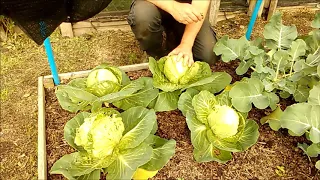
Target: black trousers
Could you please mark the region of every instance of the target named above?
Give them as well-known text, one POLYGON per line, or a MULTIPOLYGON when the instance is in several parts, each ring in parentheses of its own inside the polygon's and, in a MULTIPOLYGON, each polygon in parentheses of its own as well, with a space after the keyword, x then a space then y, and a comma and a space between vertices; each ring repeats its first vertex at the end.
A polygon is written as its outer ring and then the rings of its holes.
MULTIPOLYGON (((139 42, 142 50, 146 51, 148 55, 158 58, 165 56, 176 47, 180 44, 184 31, 185 25, 178 22, 168 13, 159 8, 153 4, 145 0, 133 0, 131 7, 127 20, 136 38, 139 42), (163 34, 167 35, 166 36, 166 41, 165 42, 163 34)), ((210 64, 214 64, 217 60, 217 56, 213 53, 213 48, 217 40, 216 35, 213 30, 209 22, 207 15, 201 28, 197 35, 192 49, 193 55, 194 60, 199 61, 204 61, 210 64)))

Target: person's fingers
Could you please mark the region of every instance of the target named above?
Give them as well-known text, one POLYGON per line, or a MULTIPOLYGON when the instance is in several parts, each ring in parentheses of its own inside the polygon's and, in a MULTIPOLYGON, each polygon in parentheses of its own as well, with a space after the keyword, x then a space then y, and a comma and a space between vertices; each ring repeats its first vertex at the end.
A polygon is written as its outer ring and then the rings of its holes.
POLYGON ((191 67, 194 62, 193 57, 192 59, 192 55, 189 59, 188 64, 189 67, 191 67))
POLYGON ((198 17, 192 12, 194 11, 188 11, 188 13, 187 13, 189 18, 193 21, 192 22, 196 23, 197 22, 199 21, 198 17))
POLYGON ((204 19, 204 16, 202 12, 201 14, 198 10, 197 11, 194 7, 192 11, 193 13, 198 19, 200 21, 204 19))
POLYGON ((178 63, 183 56, 183 53, 182 52, 178 52, 180 53, 177 55, 177 58, 176 60, 178 63))
POLYGON ((188 66, 188 63, 189 59, 188 55, 184 55, 183 60, 184 64, 183 62, 183 66, 188 66))

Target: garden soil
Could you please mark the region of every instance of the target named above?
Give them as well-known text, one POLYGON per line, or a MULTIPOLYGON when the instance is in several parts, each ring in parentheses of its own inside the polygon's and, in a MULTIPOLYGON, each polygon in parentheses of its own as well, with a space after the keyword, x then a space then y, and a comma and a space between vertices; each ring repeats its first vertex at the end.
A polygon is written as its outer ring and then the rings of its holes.
MULTIPOLYGON (((190 140, 190 132, 186 123, 185 118, 179 110, 165 112, 157 112, 158 130, 156 134, 163 138, 176 140, 177 144, 176 153, 164 168, 163 167, 153 179, 227 179, 247 180, 280 179, 311 179, 318 180, 320 179, 314 166, 296 145, 307 141, 304 137, 291 137, 284 129, 277 132, 270 129, 268 125, 260 125, 259 131, 260 135, 257 143, 246 151, 239 153, 234 153, 233 159, 229 162, 225 164, 220 164, 216 162, 198 163, 194 160, 193 153, 193 147, 190 140)), ((76 114, 67 112, 61 108, 55 96, 53 89, 47 90, 46 103, 47 140, 48 164, 49 171, 54 162, 66 154, 74 151, 63 139, 63 129, 66 122, 72 118, 76 114)), ((236 75, 233 73, 238 62, 227 63, 227 64, 219 62, 216 66, 212 67, 212 71, 224 71, 228 72, 233 76, 233 80, 238 80, 236 75)), ((263 110, 253 109, 248 117, 255 120, 259 123, 259 120, 268 113, 268 110, 263 110)), ((142 76, 153 76, 149 70, 142 70, 135 72, 129 72, 128 75, 131 79, 136 79, 142 76)), ((280 101, 281 108, 284 109, 294 101, 280 101)), ((49 175, 51 180, 63 179, 62 175, 49 175)))

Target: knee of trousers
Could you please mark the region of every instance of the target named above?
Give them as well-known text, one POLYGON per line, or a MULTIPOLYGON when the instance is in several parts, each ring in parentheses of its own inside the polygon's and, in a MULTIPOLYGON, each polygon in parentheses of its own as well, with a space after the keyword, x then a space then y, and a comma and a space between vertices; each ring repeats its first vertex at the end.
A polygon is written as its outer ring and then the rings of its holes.
POLYGON ((149 48, 149 47, 159 43, 162 39, 162 32, 163 30, 161 24, 161 15, 159 10, 156 6, 149 2, 144 0, 137 0, 132 4, 131 9, 127 18, 128 24, 130 25, 133 32, 136 38, 140 43, 143 49, 145 50, 149 48))
POLYGON ((203 49, 199 52, 195 54, 194 55, 194 59, 199 61, 203 61, 209 63, 211 65, 215 64, 217 62, 219 58, 213 51, 214 50, 209 47, 207 47, 203 49))

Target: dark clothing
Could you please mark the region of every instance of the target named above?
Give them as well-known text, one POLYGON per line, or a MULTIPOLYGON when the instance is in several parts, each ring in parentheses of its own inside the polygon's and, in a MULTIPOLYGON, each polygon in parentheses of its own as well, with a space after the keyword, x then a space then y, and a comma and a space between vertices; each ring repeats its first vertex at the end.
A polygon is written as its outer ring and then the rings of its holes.
MULTIPOLYGON (((139 42, 142 49, 147 52, 148 55, 158 58, 165 56, 171 51, 179 45, 183 35, 185 27, 185 25, 178 22, 168 13, 159 8, 153 4, 145 0, 134 0, 132 3, 130 12, 127 19, 130 26, 136 38, 139 42), (164 42, 164 31, 166 36, 165 43, 164 42)), ((207 15, 202 27, 199 32, 195 40, 193 48, 193 56, 194 60, 203 61, 207 62, 210 64, 216 63, 217 57, 213 52, 213 48, 217 40, 214 32, 210 24, 207 15)), ((187 1, 183 1, 186 2, 191 3, 191 0, 187 1)), ((180 0, 179 2, 184 2, 180 0)))

